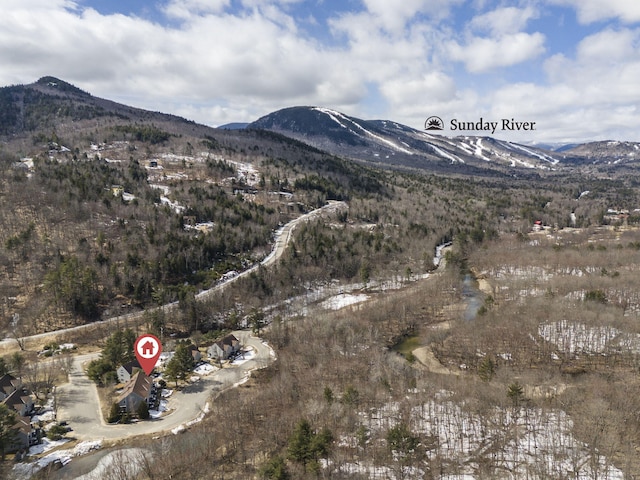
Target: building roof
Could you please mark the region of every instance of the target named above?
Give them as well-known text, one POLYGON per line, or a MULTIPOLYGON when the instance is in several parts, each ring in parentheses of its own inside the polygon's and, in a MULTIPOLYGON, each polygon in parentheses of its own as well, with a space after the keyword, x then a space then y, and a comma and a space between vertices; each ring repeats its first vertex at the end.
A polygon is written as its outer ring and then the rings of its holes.
POLYGON ((22 407, 33 403, 31 398, 24 389, 19 389, 12 392, 2 403, 11 409, 18 411, 21 411, 22 407))
POLYGON ((20 416, 16 416, 16 418, 15 427, 19 429, 20 431, 26 435, 28 435, 32 432, 31 419, 28 417, 20 416))
POLYGON ((123 368, 131 375, 135 369, 141 370, 142 368, 140 364, 137 359, 133 360, 121 366, 123 368))
POLYGON ((239 343, 238 339, 232 334, 229 334, 216 343, 217 343, 223 350, 225 345, 231 346, 235 346, 239 343))
POLYGON ((7 373, 0 378, 0 391, 7 395, 11 394, 14 391, 21 387, 22 382, 15 377, 7 373))
POLYGON ((135 394, 141 398, 145 399, 148 398, 152 385, 152 379, 139 369, 135 374, 125 385, 119 397, 117 398, 116 403, 119 403, 130 395, 135 394))

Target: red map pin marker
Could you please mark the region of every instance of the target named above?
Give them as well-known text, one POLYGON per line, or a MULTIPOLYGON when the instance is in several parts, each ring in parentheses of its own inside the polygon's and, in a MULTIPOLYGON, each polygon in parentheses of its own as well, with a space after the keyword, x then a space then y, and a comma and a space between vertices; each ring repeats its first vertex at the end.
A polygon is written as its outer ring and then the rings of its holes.
POLYGON ((162 351, 162 345, 158 338, 150 334, 144 334, 138 337, 134 345, 134 352, 139 363, 142 368, 147 375, 150 375, 158 360, 162 351))

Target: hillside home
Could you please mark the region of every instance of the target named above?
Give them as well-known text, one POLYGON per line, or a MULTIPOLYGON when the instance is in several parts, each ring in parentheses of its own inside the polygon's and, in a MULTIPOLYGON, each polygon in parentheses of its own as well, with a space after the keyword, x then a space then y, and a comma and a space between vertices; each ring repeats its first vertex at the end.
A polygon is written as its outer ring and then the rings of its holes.
POLYGON ((7 373, 0 378, 0 402, 4 401, 10 394, 22 387, 22 381, 7 373))
POLYGON ((31 415, 33 412, 34 405, 31 397, 25 388, 18 388, 5 398, 2 403, 4 404, 20 416, 24 416, 31 415))
POLYGON ((116 402, 122 411, 129 413, 135 413, 141 402, 146 402, 150 409, 154 403, 155 388, 151 378, 146 375, 139 369, 126 384, 116 402))
POLYGON ((40 440, 39 437, 39 433, 40 429, 34 429, 31 424, 31 420, 29 417, 17 416, 15 426, 17 429, 17 434, 14 442, 8 449, 7 451, 26 451, 31 446, 38 444, 40 440))
POLYGON ((9 374, 5 374, 0 379, 0 402, 16 413, 16 421, 17 435, 13 444, 5 447, 5 453, 14 452, 25 452, 32 445, 39 443, 38 433, 39 429, 32 427, 29 416, 33 414, 34 408, 33 400, 26 389, 24 388, 21 380, 9 374))
POLYGON ((137 371, 141 370, 141 366, 136 358, 135 360, 132 361, 120 366, 116 371, 118 380, 121 383, 125 383, 129 381, 135 373, 137 371))
POLYGON ((237 353, 240 349, 240 342, 234 335, 230 334, 216 342, 207 349, 207 354, 210 358, 218 360, 225 360, 237 353))
POLYGON ((198 363, 202 358, 202 355, 198 349, 195 345, 190 345, 188 348, 193 358, 194 362, 194 363, 198 363))

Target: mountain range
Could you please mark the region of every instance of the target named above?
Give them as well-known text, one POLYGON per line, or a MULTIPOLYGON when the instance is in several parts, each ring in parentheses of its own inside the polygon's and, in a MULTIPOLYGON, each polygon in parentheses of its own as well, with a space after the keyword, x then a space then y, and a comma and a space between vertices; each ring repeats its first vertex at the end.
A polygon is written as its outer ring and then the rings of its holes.
POLYGON ((640 144, 632 142, 609 141, 544 148, 505 141, 486 136, 460 136, 450 137, 419 130, 388 120, 362 120, 330 109, 319 107, 291 107, 274 112, 249 124, 247 128, 266 129, 294 138, 331 153, 373 163, 429 169, 437 165, 450 164, 466 165, 484 168, 517 168, 555 170, 578 165, 595 164, 601 165, 634 164, 640 160, 640 144))
POLYGON ((622 166, 633 168, 640 166, 640 143, 620 141, 605 141, 545 148, 500 140, 489 136, 459 136, 451 137, 413 128, 390 120, 364 120, 327 108, 316 106, 300 106, 285 108, 269 114, 249 124, 237 123, 228 124, 215 129, 176 116, 139 109, 96 97, 62 80, 52 77, 43 77, 33 84, 11 86, 0 88, 0 138, 6 143, 53 130, 80 130, 94 126, 96 122, 118 124, 135 122, 158 125, 175 134, 185 131, 202 135, 211 135, 217 131, 267 130, 292 138, 332 154, 379 166, 428 170, 450 170, 472 173, 481 171, 558 170, 577 167, 618 168, 622 166))

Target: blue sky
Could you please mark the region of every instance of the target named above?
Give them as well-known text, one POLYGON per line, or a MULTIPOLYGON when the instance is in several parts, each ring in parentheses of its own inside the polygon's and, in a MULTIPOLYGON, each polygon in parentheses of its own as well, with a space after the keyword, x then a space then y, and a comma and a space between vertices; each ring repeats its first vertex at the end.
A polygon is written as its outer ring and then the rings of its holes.
POLYGON ((313 0, 0 0, 3 13, 0 20, 0 85, 30 83, 45 75, 57 76, 93 94, 143 108, 177 114, 213 126, 236 121, 251 121, 274 110, 294 105, 321 105, 363 118, 390 119, 419 129, 430 114, 461 121, 494 120, 505 118, 536 122, 537 131, 495 134, 500 138, 528 142, 567 142, 612 139, 640 141, 640 2, 624 0, 523 0, 515 1, 465 0, 313 0))

